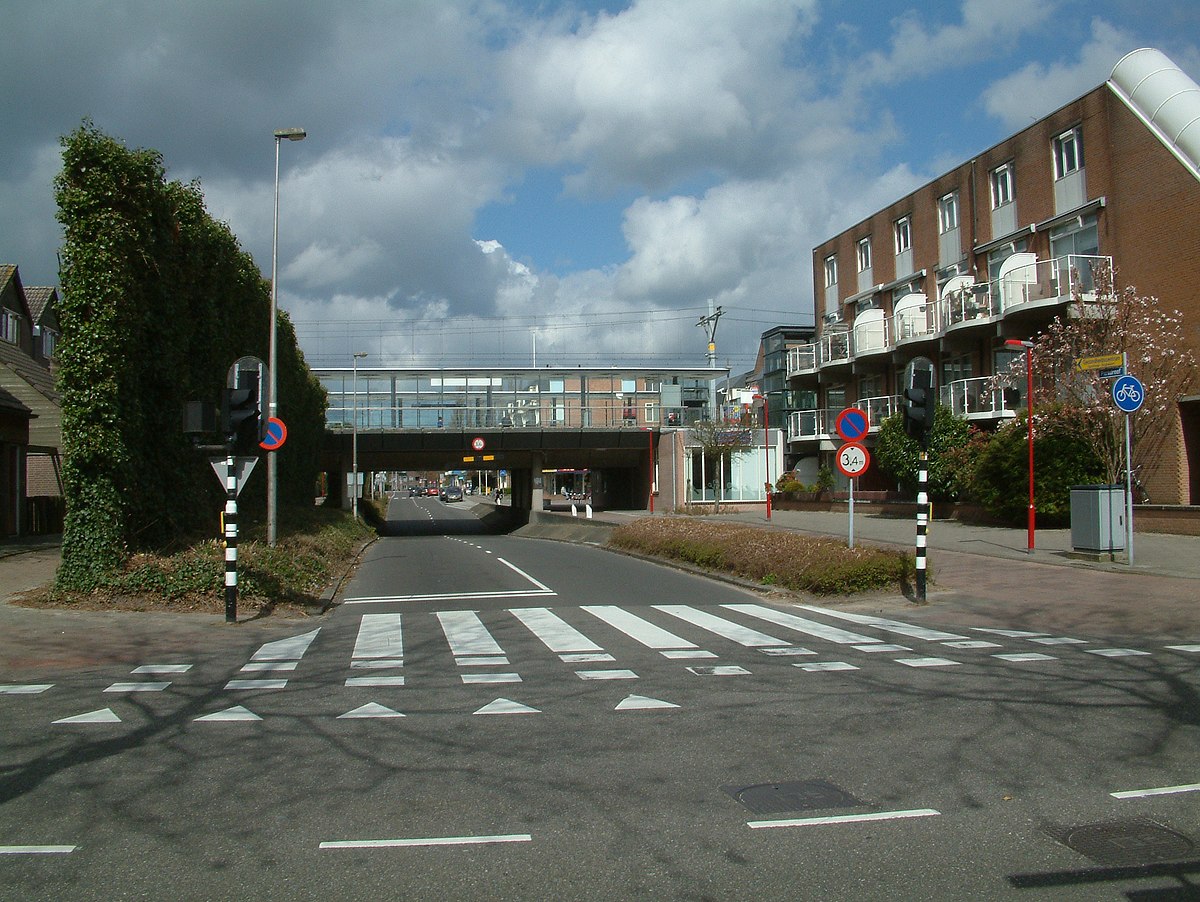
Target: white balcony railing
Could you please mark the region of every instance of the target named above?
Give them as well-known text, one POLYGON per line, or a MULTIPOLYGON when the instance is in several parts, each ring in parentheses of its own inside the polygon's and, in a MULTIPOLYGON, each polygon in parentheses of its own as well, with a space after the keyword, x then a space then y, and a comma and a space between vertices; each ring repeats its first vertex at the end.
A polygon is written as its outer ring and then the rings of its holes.
POLYGON ((1078 296, 1085 304, 1095 302, 1094 271, 1099 265, 1111 267, 1111 257, 1072 255, 1039 261, 1031 254, 1017 254, 997 279, 987 283, 969 283, 969 277, 959 279, 962 284, 951 283, 937 302, 925 301, 904 306, 891 317, 857 323, 852 328, 829 332, 812 343, 789 349, 787 359, 787 377, 814 373, 824 366, 847 363, 862 355, 878 354, 910 341, 939 337, 948 331, 972 324, 982 324, 1013 311, 1029 309, 1033 306, 1062 304, 1078 296))
POLYGON ((851 333, 847 331, 834 331, 823 336, 818 340, 821 366, 838 363, 849 362, 853 356, 851 333))
POLYGON ((1026 304, 1041 302, 1065 302, 1078 295, 1086 303, 1094 300, 1094 280, 1093 271, 1097 264, 1111 265, 1111 258, 1075 255, 1034 262, 1014 268, 992 283, 992 290, 999 298, 999 307, 1001 313, 1026 304))
POLYGON ((812 440, 828 439, 836 434, 835 424, 837 415, 844 408, 795 411, 789 414, 787 440, 790 442, 812 440))
POLYGON ((940 390, 940 403, 948 407, 955 416, 970 419, 995 419, 1015 416, 1018 409, 1024 409, 1024 390, 1012 380, 1002 377, 979 377, 949 382, 940 390))
POLYGON ((793 376, 816 371, 819 364, 819 346, 815 343, 789 348, 787 354, 787 374, 789 378, 793 376))
POLYGON ((884 420, 893 415, 900 410, 901 400, 900 396, 890 395, 864 398, 857 401, 854 405, 868 413, 869 432, 876 432, 884 420))

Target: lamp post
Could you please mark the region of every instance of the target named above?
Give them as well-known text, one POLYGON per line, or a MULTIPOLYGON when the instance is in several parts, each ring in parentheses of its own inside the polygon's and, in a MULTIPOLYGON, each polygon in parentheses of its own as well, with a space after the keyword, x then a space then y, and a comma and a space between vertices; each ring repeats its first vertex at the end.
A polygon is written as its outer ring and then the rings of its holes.
POLYGON ((1035 522, 1034 479, 1033 394, 1032 357, 1033 342, 1028 340, 1007 339, 1005 345, 1024 348, 1026 360, 1027 382, 1026 400, 1028 421, 1027 425, 1028 451, 1028 514, 1027 529, 1028 553, 1033 554, 1035 546, 1035 522))
POLYGON ((766 519, 770 521, 772 514, 770 469, 769 440, 769 402, 767 396, 760 394, 754 394, 753 399, 762 401, 764 414, 764 441, 766 504, 766 519))
MULTIPOLYGON (((277 417, 277 255, 279 208, 279 149, 281 140, 299 141, 307 137, 303 128, 287 128, 274 131, 275 155, 274 199, 269 340, 268 371, 268 417, 277 417)), ((267 456, 267 523, 268 545, 275 546, 277 537, 277 460, 275 451, 268 451, 267 456)))
POLYGON ((358 412, 357 366, 358 360, 367 357, 367 352, 354 352, 353 357, 353 408, 352 431, 352 508, 354 520, 358 519, 358 473, 357 452, 358 412))

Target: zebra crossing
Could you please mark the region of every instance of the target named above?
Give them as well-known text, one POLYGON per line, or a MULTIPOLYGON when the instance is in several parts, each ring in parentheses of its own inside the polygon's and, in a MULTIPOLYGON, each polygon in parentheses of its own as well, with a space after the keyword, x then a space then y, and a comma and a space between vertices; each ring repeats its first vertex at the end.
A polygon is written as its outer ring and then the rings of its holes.
MULTIPOLYGON (((465 688, 547 681, 658 681, 671 674, 715 677, 841 674, 877 667, 943 670, 966 664, 1021 668, 1043 665, 1061 670, 1104 660, 1186 661, 1200 654, 1198 643, 1155 644, 1140 648, 1112 647, 1082 637, 978 626, 954 633, 884 617, 806 605, 783 609, 755 603, 702 604, 527 606, 485 611, 455 610, 352 614, 350 628, 321 627, 261 645, 236 674, 220 683, 228 698, 254 697, 253 691, 314 688, 302 665, 318 648, 324 674, 345 661, 344 689, 445 690, 448 680, 465 688)), ((101 691, 112 696, 165 692, 176 681, 194 681, 191 662, 144 663, 101 691)), ((53 724, 101 724, 122 722, 112 707, 55 718, 53 724)), ((614 710, 665 710, 680 707, 669 700, 631 693, 614 710)), ((339 718, 404 717, 403 713, 373 699, 341 714, 339 718)), ((198 721, 246 721, 262 719, 243 705, 235 704, 194 719, 198 721)), ((507 698, 497 698, 471 714, 538 713, 538 709, 507 698)), ((0 684, 0 697, 42 696, 54 688, 54 683, 0 684)))
MULTIPOLYGON (((887 618, 806 605, 795 605, 795 613, 755 603, 714 605, 654 604, 633 609, 618 605, 589 605, 562 607, 517 607, 484 613, 466 610, 361 615, 350 661, 350 671, 373 670, 368 676, 350 674, 345 681, 346 687, 415 686, 406 674, 405 638, 411 632, 421 633, 422 656, 456 674, 461 685, 523 683, 523 669, 557 657, 579 680, 637 680, 647 668, 646 651, 698 675, 754 674, 759 662, 783 663, 807 673, 859 670, 868 661, 886 660, 910 668, 946 668, 987 659, 1011 665, 1061 661, 1066 649, 1111 658, 1152 655, 1143 649, 1092 647, 1090 640, 1025 631, 971 628, 972 635, 931 628, 887 618), (1044 648, 1058 646, 1059 655, 1031 649, 1029 643, 1044 648)), ((1200 646, 1163 646, 1164 651, 1194 653, 1200 646)))

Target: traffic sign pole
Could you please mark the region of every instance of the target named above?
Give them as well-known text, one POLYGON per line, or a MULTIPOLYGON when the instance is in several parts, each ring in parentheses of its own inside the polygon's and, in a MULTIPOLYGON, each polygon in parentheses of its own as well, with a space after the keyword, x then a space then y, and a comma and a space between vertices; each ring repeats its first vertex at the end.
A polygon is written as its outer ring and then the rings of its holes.
MULTIPOLYGON (((1120 376, 1113 384, 1111 392, 1114 403, 1125 413, 1125 452, 1127 476, 1126 511, 1127 561, 1131 567, 1134 561, 1133 540, 1133 512, 1131 442, 1130 415, 1138 410, 1144 402, 1145 392, 1142 383, 1134 376, 1128 374, 1120 376)), ((1122 369, 1126 364, 1126 358, 1122 354, 1122 369)))
MULTIPOLYGON (((836 461, 838 468, 849 480, 849 521, 848 546, 854 548, 854 480, 868 468, 870 460, 870 454, 864 446, 855 441, 847 441, 837 452, 836 461)), ((861 434, 866 432, 866 422, 864 414, 861 423, 862 427, 861 434)), ((861 415, 862 412, 851 408, 861 415)), ((853 426, 849 431, 854 434, 853 426)), ((841 432, 841 426, 839 421, 839 432, 841 432)))
POLYGON ((849 517, 848 540, 848 547, 854 549, 854 477, 849 480, 849 505, 848 509, 849 517))

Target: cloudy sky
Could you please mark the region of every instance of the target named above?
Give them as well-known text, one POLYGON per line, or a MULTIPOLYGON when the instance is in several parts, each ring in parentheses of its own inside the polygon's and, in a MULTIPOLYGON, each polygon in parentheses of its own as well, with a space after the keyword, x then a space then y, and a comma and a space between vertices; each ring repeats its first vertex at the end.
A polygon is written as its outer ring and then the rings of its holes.
POLYGON ((295 321, 311 366, 349 366, 351 352, 366 351, 373 365, 704 365, 708 336, 696 325, 712 301, 724 310, 717 336, 719 363, 740 372, 752 368, 761 332, 776 324, 812 322, 811 248, 878 208, 1104 81, 1121 54, 1154 45, 1200 81, 1200 5, 1193 0, 578 0, 0 0, 4 45, 0 64, 0 261, 18 264, 25 285, 55 284, 59 236, 50 183, 60 164, 59 138, 87 119, 129 146, 160 150, 172 179, 200 181, 211 214, 227 223, 267 276, 270 272, 275 128, 300 126, 309 137, 281 146, 280 300, 295 321))

